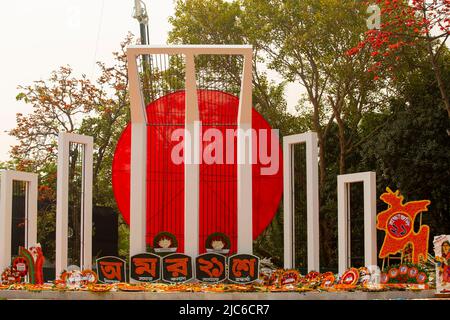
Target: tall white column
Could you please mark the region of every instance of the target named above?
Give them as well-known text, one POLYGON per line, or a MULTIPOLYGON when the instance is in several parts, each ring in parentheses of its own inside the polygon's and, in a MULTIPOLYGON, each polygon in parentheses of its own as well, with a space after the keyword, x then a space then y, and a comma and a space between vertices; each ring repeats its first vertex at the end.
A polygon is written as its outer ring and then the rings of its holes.
POLYGON ((318 141, 316 133, 310 133, 307 137, 306 145, 307 153, 307 161, 306 165, 307 173, 307 203, 311 205, 307 205, 307 237, 308 245, 307 243, 308 257, 308 270, 310 271, 314 270, 319 272, 320 264, 320 258, 319 253, 320 247, 319 238, 319 192, 318 153, 318 141))
POLYGON ((26 248, 36 245, 37 241, 37 212, 38 190, 38 174, 23 172, 18 171, 5 170, 0 173, 0 261, 0 273, 11 264, 11 250, 12 228, 12 220, 13 210, 12 206, 13 200, 13 185, 14 181, 21 181, 26 183, 25 196, 26 205, 25 206, 25 238, 24 244, 26 248))
POLYGON ((295 223, 294 219, 295 215, 294 208, 295 200, 293 180, 294 166, 293 148, 295 144, 306 143, 306 149, 307 201, 307 265, 308 271, 319 271, 320 266, 319 225, 319 186, 318 163, 318 154, 317 133, 312 132, 283 137, 283 164, 284 196, 283 200, 284 206, 284 267, 287 269, 295 268, 295 244, 294 237, 295 223))
POLYGON ((184 183, 185 187, 184 198, 184 250, 185 254, 195 257, 199 254, 199 188, 200 184, 199 177, 200 150, 199 146, 201 142, 200 138, 201 132, 201 128, 199 116, 197 90, 195 70, 195 62, 193 54, 186 54, 186 78, 185 85, 186 89, 185 104, 185 137, 184 142, 185 162, 184 166, 185 176, 184 183))
POLYGON ((248 53, 244 54, 243 70, 241 82, 241 90, 239 104, 237 139, 237 158, 238 162, 237 171, 238 176, 237 183, 237 206, 238 240, 237 251, 241 254, 253 254, 253 212, 252 201, 253 197, 252 186, 252 136, 251 132, 252 128, 252 53, 250 49, 248 53))
POLYGON ((364 248, 365 266, 373 266, 377 265, 376 221, 376 172, 364 172, 362 173, 356 173, 352 174, 338 175, 338 253, 339 273, 342 273, 351 266, 351 242, 350 211, 350 185, 353 183, 363 182, 364 192, 364 248))
POLYGON ((147 126, 146 107, 141 92, 141 88, 139 80, 139 74, 137 66, 136 55, 129 51, 127 53, 128 65, 129 87, 131 115, 131 126, 132 130, 131 141, 130 185, 130 237, 129 241, 130 245, 129 254, 132 256, 141 253, 146 252, 146 199, 147 157, 147 126))
POLYGON ((290 143, 288 143, 285 136, 283 139, 283 210, 284 246, 284 269, 293 269, 295 266, 295 254, 294 227, 295 223, 294 214, 294 185, 292 182, 292 175, 294 166, 293 147, 290 143))
POLYGON ((59 277, 62 271, 67 269, 68 259, 68 221, 69 189, 70 143, 74 143, 83 145, 84 149, 82 180, 81 218, 80 269, 88 269, 92 268, 92 201, 93 167, 93 137, 80 135, 72 133, 60 132, 58 139, 58 159, 57 182, 57 198, 56 221, 56 245, 55 268, 56 277, 59 277))

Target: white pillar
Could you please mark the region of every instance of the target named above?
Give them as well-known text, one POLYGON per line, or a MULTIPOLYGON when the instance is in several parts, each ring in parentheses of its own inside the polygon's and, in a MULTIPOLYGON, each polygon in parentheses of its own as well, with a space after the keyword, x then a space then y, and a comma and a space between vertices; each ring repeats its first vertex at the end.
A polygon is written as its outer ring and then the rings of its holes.
POLYGON ((146 107, 141 92, 141 88, 139 80, 139 74, 137 66, 136 55, 129 51, 127 52, 128 66, 129 86, 131 117, 131 126, 132 130, 131 143, 130 183, 130 237, 129 241, 130 245, 129 255, 133 256, 140 253, 146 252, 146 190, 147 166, 147 126, 146 107))
POLYGON ((201 126, 199 116, 197 90, 195 70, 194 54, 186 54, 185 95, 185 137, 184 142, 185 162, 184 166, 185 176, 184 183, 185 187, 184 198, 184 252, 195 259, 199 252, 199 190, 200 184, 199 175, 200 151, 199 145, 200 145, 201 126))
POLYGON ((70 143, 75 143, 83 145, 84 149, 84 153, 82 179, 82 187, 83 189, 81 203, 81 244, 80 269, 90 269, 92 266, 92 201, 93 167, 93 138, 89 136, 85 136, 72 133, 60 132, 58 139, 58 159, 57 182, 57 198, 56 221, 56 247, 55 268, 56 278, 67 268, 68 238, 68 212, 69 190, 69 161, 70 143))
POLYGON ((350 187, 351 183, 363 182, 364 186, 364 246, 365 266, 372 266, 377 265, 376 221, 376 172, 364 172, 362 173, 356 173, 352 174, 338 175, 338 237, 339 273, 342 273, 351 266, 351 249, 350 245, 351 235, 350 215, 349 211, 350 205, 350 187))
POLYGON ((2 271, 11 264, 11 249, 12 227, 12 220, 13 182, 16 181, 22 181, 26 183, 25 198, 26 203, 25 210, 25 239, 24 243, 26 248, 36 245, 37 241, 37 217, 38 175, 34 173, 30 173, 17 171, 6 170, 1 172, 0 185, 0 272, 4 272, 2 271))
POLYGON ((284 269, 290 269, 295 268, 295 248, 294 233, 295 227, 294 218, 295 214, 294 209, 295 200, 293 183, 294 165, 293 148, 295 144, 304 143, 306 144, 307 200, 307 257, 308 271, 319 271, 320 264, 319 253, 320 248, 319 243, 319 186, 318 163, 318 156, 317 133, 312 132, 283 137, 283 160, 284 196, 283 200, 284 206, 284 269))
POLYGON ((237 211, 238 233, 238 239, 237 252, 240 254, 253 254, 253 216, 252 201, 253 197, 252 188, 252 136, 251 132, 252 128, 252 52, 251 48, 244 56, 243 70, 241 82, 241 88, 239 104, 237 139, 237 157, 238 163, 237 172, 238 176, 237 183, 237 211))

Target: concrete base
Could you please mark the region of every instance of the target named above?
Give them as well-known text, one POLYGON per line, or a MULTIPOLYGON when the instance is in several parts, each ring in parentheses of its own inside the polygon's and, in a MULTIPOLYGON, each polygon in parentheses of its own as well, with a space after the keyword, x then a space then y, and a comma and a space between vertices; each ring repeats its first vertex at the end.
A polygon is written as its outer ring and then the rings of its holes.
POLYGON ((65 292, 51 291, 34 292, 13 290, 0 291, 0 299, 36 299, 41 300, 45 299, 56 300, 391 300, 430 299, 435 297, 435 290, 409 291, 363 292, 317 292, 297 293, 293 292, 261 293, 194 293, 174 292, 164 293, 142 292, 115 292, 97 293, 82 291, 65 292))

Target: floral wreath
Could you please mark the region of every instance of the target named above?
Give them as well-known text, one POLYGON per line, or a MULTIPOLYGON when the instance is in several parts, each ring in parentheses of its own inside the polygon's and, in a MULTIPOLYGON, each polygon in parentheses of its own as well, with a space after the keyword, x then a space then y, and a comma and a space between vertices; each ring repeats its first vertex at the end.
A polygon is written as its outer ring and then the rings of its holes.
POLYGON ((296 285, 300 282, 301 278, 301 274, 296 270, 287 270, 283 272, 279 278, 279 284, 280 286, 289 285, 296 285))
POLYGON ((178 242, 174 234, 167 232, 164 231, 159 233, 154 237, 153 243, 153 247, 155 252, 160 253, 174 252, 177 250, 178 246, 178 242))
POLYGON ((383 279, 382 283, 387 284, 423 284, 429 282, 429 276, 426 270, 421 264, 404 263, 400 265, 391 265, 386 269, 382 271, 383 279))
POLYGON ((231 245, 230 239, 229 238, 226 234, 219 232, 214 232, 208 236, 205 242, 205 247, 208 253, 209 252, 229 253, 231 245), (220 247, 214 248, 213 242, 220 242, 222 243, 222 247, 220 247))

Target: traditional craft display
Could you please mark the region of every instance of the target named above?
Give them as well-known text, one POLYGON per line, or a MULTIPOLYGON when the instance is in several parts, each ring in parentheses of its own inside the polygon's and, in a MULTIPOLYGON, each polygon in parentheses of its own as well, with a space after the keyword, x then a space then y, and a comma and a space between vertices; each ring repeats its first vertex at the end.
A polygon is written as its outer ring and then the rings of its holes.
POLYGON ((417 234, 414 230, 414 225, 417 215, 422 212, 428 211, 428 207, 431 202, 428 200, 414 201, 403 203, 404 199, 399 190, 395 192, 386 187, 387 192, 382 194, 379 198, 389 206, 388 209, 378 214, 377 219, 377 229, 385 231, 385 237, 379 254, 379 258, 383 259, 389 256, 403 251, 407 245, 412 245, 412 263, 418 263, 427 259, 429 234, 430 230, 429 226, 425 225, 421 225, 417 234))
POLYGON ((441 235, 435 237, 433 242, 434 246, 434 250, 436 263, 436 290, 438 294, 450 294, 450 235, 441 235))

